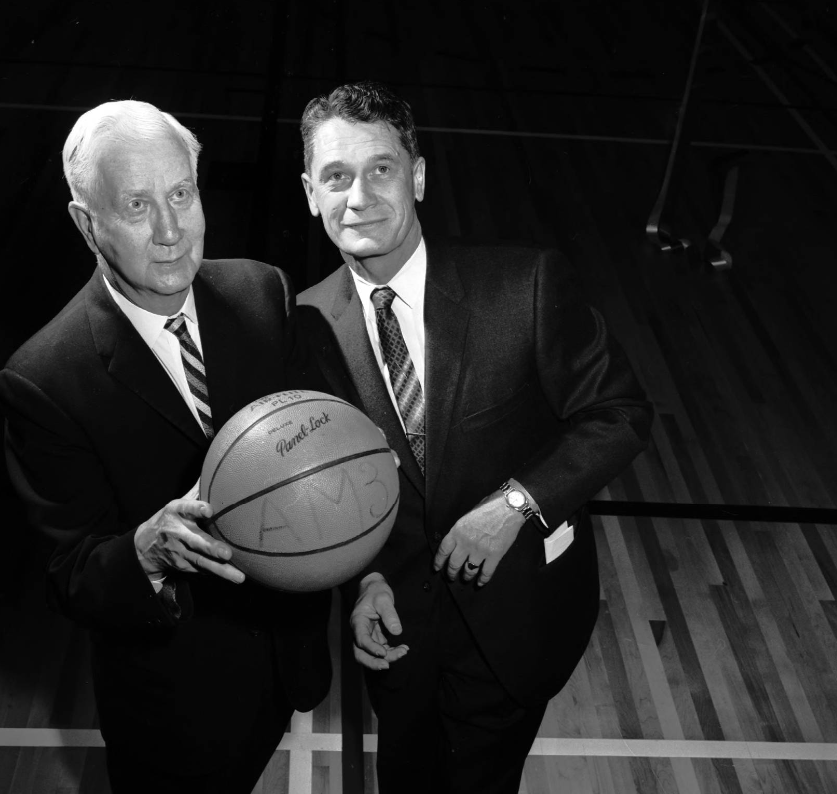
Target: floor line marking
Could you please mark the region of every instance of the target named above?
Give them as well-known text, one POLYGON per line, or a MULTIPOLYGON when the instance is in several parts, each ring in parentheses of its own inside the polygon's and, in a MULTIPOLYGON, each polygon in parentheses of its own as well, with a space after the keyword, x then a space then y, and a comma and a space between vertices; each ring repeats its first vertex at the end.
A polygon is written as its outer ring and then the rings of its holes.
MULTIPOLYGON (((837 761, 837 743, 814 743, 645 739, 559 738, 538 737, 529 754, 533 756, 587 756, 731 759, 837 761)), ((103 747, 104 743, 98 730, 44 728, 0 728, 0 747, 103 747)), ((298 751, 309 754, 315 751, 340 752, 342 747, 342 736, 337 733, 311 733, 311 715, 295 715, 291 732, 285 734, 278 749, 294 753, 298 751)), ((377 734, 363 734, 364 752, 375 752, 377 748, 377 734)))
MULTIPOLYGON (((291 720, 291 733, 285 735, 278 749, 290 749, 289 778, 289 791, 295 794, 311 794, 313 785, 313 771, 312 756, 313 748, 309 747, 313 733, 313 712, 300 713, 295 711, 291 720), (297 738, 300 747, 283 747, 285 739, 289 735, 297 738)), ((343 738, 339 736, 335 738, 343 738)))
POLYGON ((837 744, 728 741, 588 739, 559 739, 537 738, 529 755, 549 756, 626 756, 672 758, 700 758, 721 759, 837 761, 837 744))

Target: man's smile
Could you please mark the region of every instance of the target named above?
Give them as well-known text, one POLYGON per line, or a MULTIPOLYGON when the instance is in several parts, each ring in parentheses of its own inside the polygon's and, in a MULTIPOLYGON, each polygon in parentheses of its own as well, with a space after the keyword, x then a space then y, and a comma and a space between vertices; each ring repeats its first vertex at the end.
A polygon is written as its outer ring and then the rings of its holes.
POLYGON ((344 228, 355 229, 361 228, 378 224, 383 222, 387 219, 374 219, 376 220, 360 221, 361 222, 344 223, 342 224, 344 228))

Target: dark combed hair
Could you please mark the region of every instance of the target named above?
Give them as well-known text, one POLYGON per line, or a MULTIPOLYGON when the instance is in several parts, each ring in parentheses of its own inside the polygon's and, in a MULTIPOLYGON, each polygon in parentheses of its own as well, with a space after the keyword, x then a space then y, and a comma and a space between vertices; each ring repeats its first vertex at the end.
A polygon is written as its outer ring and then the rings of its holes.
POLYGON ((350 123, 363 123, 385 122, 397 132, 402 145, 413 163, 420 156, 415 126, 410 105, 398 97, 385 85, 370 80, 343 85, 310 101, 304 110, 300 125, 304 149, 305 172, 309 172, 313 154, 313 140, 318 128, 332 118, 339 118, 350 123))

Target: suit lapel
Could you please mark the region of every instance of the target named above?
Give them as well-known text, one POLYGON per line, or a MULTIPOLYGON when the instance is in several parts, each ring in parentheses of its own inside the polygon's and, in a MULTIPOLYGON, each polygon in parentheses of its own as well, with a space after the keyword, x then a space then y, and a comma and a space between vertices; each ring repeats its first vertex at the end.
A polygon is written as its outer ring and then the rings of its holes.
POLYGON ((390 398, 367 334, 363 312, 348 266, 344 264, 331 312, 334 322, 334 332, 345 359, 350 375, 367 414, 384 432, 389 444, 399 456, 402 470, 423 496, 426 483, 411 451, 398 416, 390 398))
POLYGON ((87 287, 85 300, 91 329, 98 352, 106 364, 110 375, 136 394, 201 447, 206 447, 209 442, 174 384, 156 357, 112 299, 103 282, 101 272, 97 269, 87 287))
POLYGON ((454 261, 446 251, 428 245, 424 316, 426 347, 425 351, 426 393, 427 470, 426 475, 428 502, 432 503, 437 480, 440 472, 452 416, 459 388, 463 354, 470 313, 464 299, 465 293, 454 261))

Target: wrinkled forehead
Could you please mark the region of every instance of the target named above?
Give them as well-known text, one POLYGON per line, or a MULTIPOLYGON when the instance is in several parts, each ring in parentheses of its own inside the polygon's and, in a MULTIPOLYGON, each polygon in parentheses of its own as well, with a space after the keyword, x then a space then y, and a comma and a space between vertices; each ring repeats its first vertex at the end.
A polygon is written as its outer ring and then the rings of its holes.
POLYGON ((174 134, 162 134, 147 139, 127 141, 114 137, 103 140, 96 149, 94 162, 95 184, 110 190, 138 189, 156 184, 175 183, 194 178, 188 150, 181 140, 174 134))
POLYGON ((409 156, 401 143, 398 133, 387 122, 349 122, 337 117, 326 121, 317 129, 313 138, 313 146, 312 169, 316 170, 326 162, 334 160, 364 161, 377 156, 388 156, 397 159, 403 158, 409 160, 409 156))

